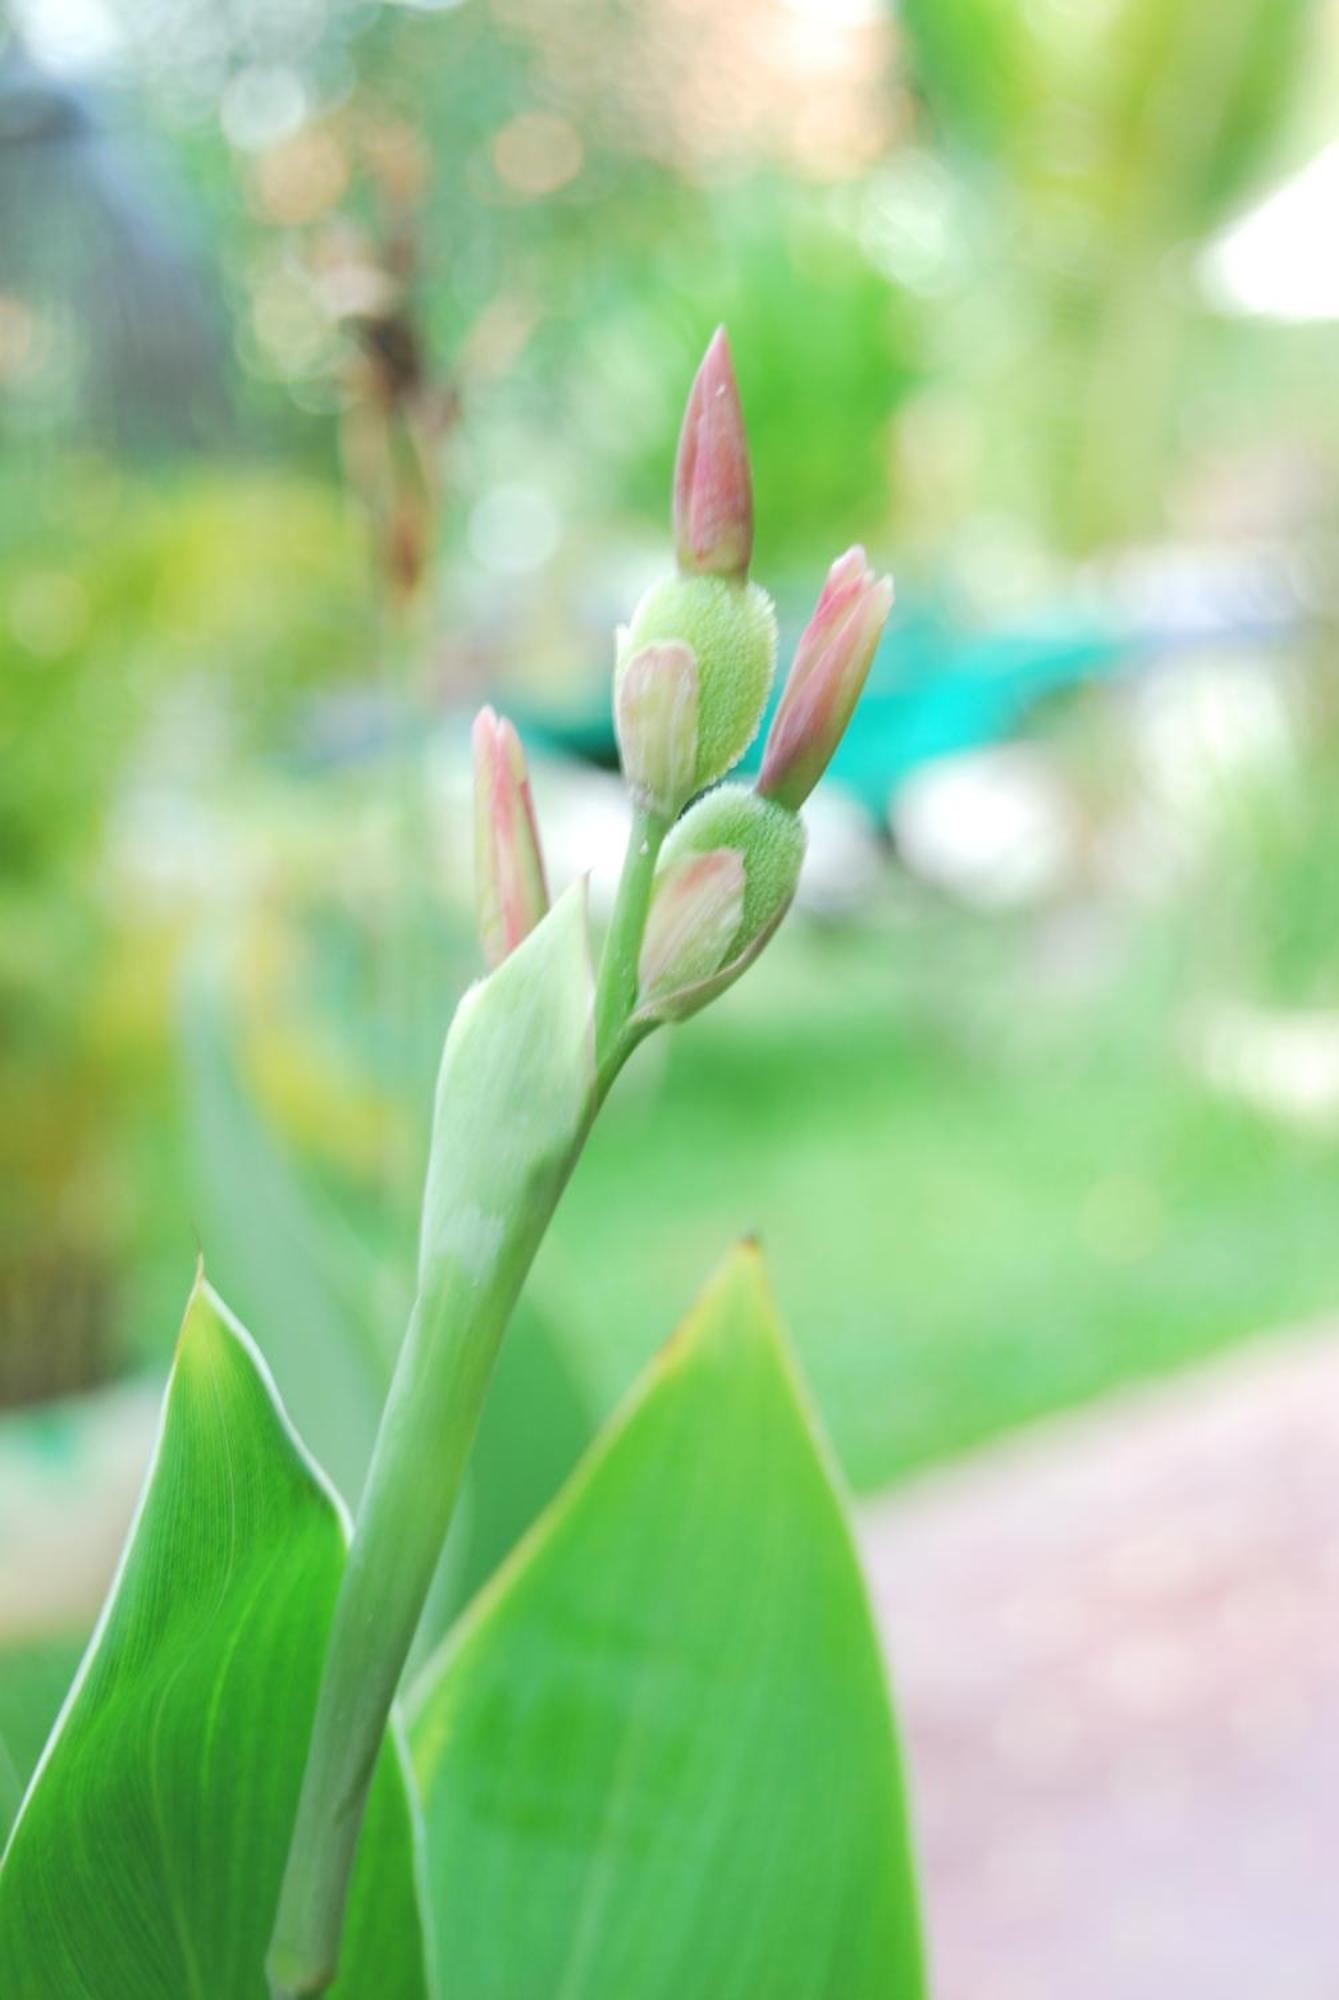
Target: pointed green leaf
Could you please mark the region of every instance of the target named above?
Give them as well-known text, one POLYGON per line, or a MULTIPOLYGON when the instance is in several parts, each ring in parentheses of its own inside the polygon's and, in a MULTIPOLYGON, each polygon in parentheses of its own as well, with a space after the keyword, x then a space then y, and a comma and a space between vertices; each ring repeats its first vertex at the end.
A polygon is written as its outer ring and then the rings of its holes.
POLYGON ((478 2000, 632 1999, 919 2000, 924 1986, 901 1781, 879 1652, 847 1523, 777 1327, 756 1256, 734 1259, 653 1366, 640 1392, 426 1670, 412 1701, 411 1740, 425 1816, 428 1872, 442 1988, 478 2000))
MULTIPOLYGON (((345 1530, 336 1501, 289 1427, 252 1343, 204 1284, 195 1288, 177 1348, 157 1448, 135 1525, 94 1637, 15 1824, 0 1876, 0 1993, 86 2000, 262 2000, 262 1970, 311 1721, 324 1643, 344 1558, 345 1530)), ((343 1975, 335 1991, 347 2000, 421 2000, 426 1990, 415 1889, 412 1815, 396 1748, 384 1745, 355 1878, 343 1975)))

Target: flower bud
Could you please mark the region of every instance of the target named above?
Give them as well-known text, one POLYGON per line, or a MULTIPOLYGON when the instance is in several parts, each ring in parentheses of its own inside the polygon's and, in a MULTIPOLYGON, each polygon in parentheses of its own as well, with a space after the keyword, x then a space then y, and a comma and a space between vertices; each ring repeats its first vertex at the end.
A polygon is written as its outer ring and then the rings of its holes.
POLYGON ((485 706, 476 717, 473 730, 475 810, 475 871, 477 920, 485 959, 490 969, 500 964, 547 913, 549 902, 537 827, 522 747, 513 725, 485 706))
POLYGON ((684 855, 658 871, 639 960, 639 1002, 651 1008, 718 972, 742 920, 745 892, 745 868, 742 856, 730 847, 684 855))
MULTIPOLYGON (((677 882, 686 863, 732 851, 743 867, 743 894, 737 922, 720 949, 713 933, 710 952, 704 940, 700 962, 714 956, 714 966, 669 988, 663 980, 652 994, 645 982, 645 956, 637 1016, 644 1020, 685 1019, 735 980, 760 952, 778 926, 794 895, 804 854, 805 836, 801 819, 784 807, 763 799, 747 787, 726 784, 699 800, 673 829, 662 852, 652 904, 653 917, 665 882, 677 882)), ((717 915, 722 929, 727 905, 723 890, 717 915)), ((702 878, 690 878, 706 900, 702 878)), ((713 872, 722 866, 713 858, 713 872)))
POLYGON ((674 475, 673 520, 676 557, 684 573, 708 573, 744 580, 752 554, 753 520, 751 477, 741 409, 726 332, 721 326, 713 336, 692 384, 679 439, 674 475))
POLYGON ((678 640, 649 643, 626 660, 615 681, 615 720, 623 770, 634 799, 641 808, 672 821, 698 788, 695 779, 697 743, 698 675, 693 649, 678 640))
POLYGON ((797 811, 812 791, 829 762, 845 730, 872 663, 893 598, 891 578, 877 578, 868 567, 863 548, 856 545, 833 563, 814 613, 798 643, 795 658, 767 738, 757 789, 766 797, 797 811))
POLYGON ((647 647, 674 640, 693 654, 697 676, 696 738, 692 777, 685 798, 716 782, 738 761, 754 737, 770 690, 776 655, 776 621, 770 598, 759 586, 719 577, 675 575, 652 586, 641 599, 623 639, 615 672, 615 709, 620 708, 622 683, 633 660, 647 647))

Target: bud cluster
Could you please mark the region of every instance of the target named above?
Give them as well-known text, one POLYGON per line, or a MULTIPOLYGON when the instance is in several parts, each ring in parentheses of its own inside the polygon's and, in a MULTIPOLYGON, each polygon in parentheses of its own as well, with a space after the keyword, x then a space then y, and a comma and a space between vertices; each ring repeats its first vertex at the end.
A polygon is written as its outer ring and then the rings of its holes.
MULTIPOLYGON (((721 782, 749 748, 766 708, 776 664, 777 626, 770 596, 748 577, 753 541, 752 487, 741 407, 727 337, 720 328, 708 347, 689 396, 676 457, 673 492, 675 572, 650 587, 617 637, 613 693, 619 753, 636 816, 600 978, 596 1033, 602 1059, 625 1050, 649 1026, 693 1013, 739 976, 772 935, 794 896, 806 842, 798 811, 830 762, 868 674, 892 601, 892 581, 875 576, 859 546, 834 561, 798 649, 766 739, 757 789, 721 782)), ((506 955, 544 914, 549 904, 522 753, 512 727, 484 709, 475 732, 477 878, 480 925, 490 966, 506 955)))

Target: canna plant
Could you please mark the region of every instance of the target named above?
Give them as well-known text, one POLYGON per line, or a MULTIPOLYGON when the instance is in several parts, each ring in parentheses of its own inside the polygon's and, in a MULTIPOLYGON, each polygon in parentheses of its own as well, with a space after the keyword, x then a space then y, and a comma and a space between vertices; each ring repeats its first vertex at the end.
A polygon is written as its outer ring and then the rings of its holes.
POLYGON ((561 1493, 413 1680, 404 1677, 506 1323, 603 1098, 642 1039, 708 1004, 756 959, 793 900, 805 844, 800 812, 860 694, 892 597, 856 548, 834 562, 776 711, 755 788, 724 781, 757 732, 775 668, 772 602, 749 577, 753 505, 742 418, 725 332, 710 343, 687 405, 674 476, 675 572, 648 591, 617 639, 613 704, 632 813, 626 858, 597 971, 591 957, 584 884, 550 902, 523 753, 514 728, 485 708, 474 726, 477 906, 487 973, 460 1001, 442 1053, 421 1222, 416 1298, 353 1524, 289 1424, 255 1344, 201 1277, 188 1302, 142 1501, 100 1621, 14 1823, 0 1876, 0 1992, 32 2000, 334 1995, 475 2000, 666 2000, 689 1993, 775 2000, 919 2000, 924 1986, 900 1769, 880 1657, 842 1504, 751 1246, 737 1250, 561 1493))

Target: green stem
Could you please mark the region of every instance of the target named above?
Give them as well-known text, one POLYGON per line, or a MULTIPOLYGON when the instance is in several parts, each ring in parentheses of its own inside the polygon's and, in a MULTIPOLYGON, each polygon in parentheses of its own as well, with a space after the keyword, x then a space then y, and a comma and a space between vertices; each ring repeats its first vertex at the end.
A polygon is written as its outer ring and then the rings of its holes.
MULTIPOLYGON (((444 1051, 421 1236, 419 1293, 379 1428, 334 1613, 267 1971, 275 2000, 321 1994, 333 1983, 359 1832, 386 1725, 448 1528, 496 1354, 517 1297, 608 1083, 638 1035, 627 1026, 636 995, 638 958, 658 853, 669 827, 661 818, 638 811, 634 820, 595 997, 596 1065, 589 1071, 590 997, 566 1022, 571 1048, 554 1047, 547 976, 525 966, 526 945, 459 1009, 444 1051)), ((586 964, 583 904, 579 948, 586 964)))
POLYGON ((527 1179, 506 1219, 504 1235, 482 1279, 469 1261, 453 1259, 436 1264, 417 1300, 381 1423, 336 1606, 268 1967, 274 2000, 321 1994, 334 1980, 349 1882, 369 1787, 394 1697, 444 1540, 496 1353, 517 1296, 588 1129, 588 1121, 554 1171, 527 1179))
POLYGON ((632 825, 600 969, 595 1006, 596 1058, 602 1070, 618 1042, 636 998, 639 955, 659 852, 669 829, 669 820, 638 807, 634 809, 632 825))

